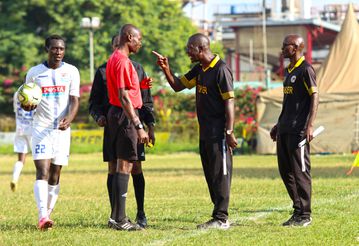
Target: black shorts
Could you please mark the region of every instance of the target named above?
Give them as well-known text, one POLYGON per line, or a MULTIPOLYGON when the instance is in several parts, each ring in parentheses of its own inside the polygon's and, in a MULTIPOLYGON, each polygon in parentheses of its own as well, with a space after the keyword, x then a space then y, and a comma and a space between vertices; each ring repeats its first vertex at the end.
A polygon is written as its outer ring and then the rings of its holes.
POLYGON ((103 137, 108 139, 104 145, 105 147, 111 151, 107 151, 110 155, 110 160, 120 159, 128 161, 138 161, 138 137, 137 132, 133 124, 126 116, 121 107, 111 106, 107 116, 107 120, 108 126, 106 137, 103 137))
MULTIPOLYGON (((105 126, 104 128, 103 141, 103 161, 106 162, 112 161, 116 161, 116 154, 114 149, 115 148, 111 147, 115 145, 111 143, 111 140, 108 126, 105 126)), ((145 149, 144 144, 139 144, 138 143, 137 148, 138 161, 145 161, 145 149)))

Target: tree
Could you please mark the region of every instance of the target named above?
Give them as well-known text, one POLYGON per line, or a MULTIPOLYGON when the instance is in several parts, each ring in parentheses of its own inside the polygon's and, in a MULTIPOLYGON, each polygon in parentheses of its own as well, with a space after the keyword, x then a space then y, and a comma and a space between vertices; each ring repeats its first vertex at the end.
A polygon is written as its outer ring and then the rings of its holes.
POLYGON ((65 61, 73 64, 79 68, 83 79, 89 81, 88 71, 89 67, 88 48, 88 32, 80 27, 81 18, 96 16, 101 18, 101 28, 95 31, 94 37, 95 51, 95 67, 99 66, 108 58, 110 51, 110 41, 112 36, 117 33, 123 24, 131 23, 140 28, 143 34, 143 49, 133 58, 144 65, 152 77, 157 69, 155 57, 151 54, 151 50, 156 50, 169 57, 174 71, 183 72, 188 69, 189 61, 186 56, 185 49, 187 38, 197 31, 190 20, 184 16, 181 6, 180 1, 162 0, 111 0, 101 1, 79 0, 54 0, 50 1, 44 0, 3 0, 0 4, 0 39, 2 44, 0 48, 0 73, 11 73, 13 68, 30 67, 40 62, 47 57, 43 49, 43 43, 46 36, 56 33, 65 37, 67 47, 65 61))

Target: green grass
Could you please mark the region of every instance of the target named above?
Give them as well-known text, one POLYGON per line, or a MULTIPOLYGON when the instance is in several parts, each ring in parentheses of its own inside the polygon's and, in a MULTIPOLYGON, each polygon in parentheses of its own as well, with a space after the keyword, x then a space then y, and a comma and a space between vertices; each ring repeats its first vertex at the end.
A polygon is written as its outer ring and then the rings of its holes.
MULTIPOLYGON (((150 228, 142 232, 124 232, 109 230, 106 225, 109 215, 109 205, 106 188, 106 165, 101 162, 101 153, 90 154, 71 154, 70 166, 63 168, 60 196, 52 217, 56 223, 53 231, 41 232, 36 229, 37 211, 33 195, 34 167, 30 157, 23 170, 18 191, 14 193, 10 192, 9 185, 15 155, 0 155, 0 245, 217 245, 359 245, 359 167, 349 178, 344 174, 350 166, 354 156, 312 156, 313 196, 312 210, 313 224, 306 228, 283 228, 280 224, 290 216, 291 204, 278 173, 275 156, 235 156, 230 208, 230 219, 233 224, 229 231, 199 231, 195 229, 196 225, 209 219, 212 209, 198 154, 148 155, 144 167, 146 182, 146 193, 145 206, 150 228)), ((130 183, 127 207, 128 217, 134 218, 136 209, 132 185, 130 183)))
MULTIPOLYGON (((175 141, 165 141, 161 139, 157 139, 154 147, 150 148, 146 148, 146 153, 155 154, 161 154, 161 155, 170 153, 187 152, 198 152, 198 141, 192 142, 188 141, 180 142, 179 140, 175 141)), ((101 152, 102 150, 102 140, 100 144, 79 143, 71 143, 71 153, 78 153, 83 154, 101 152)), ((13 144, 4 144, 0 146, 0 154, 5 154, 13 152, 13 144)))

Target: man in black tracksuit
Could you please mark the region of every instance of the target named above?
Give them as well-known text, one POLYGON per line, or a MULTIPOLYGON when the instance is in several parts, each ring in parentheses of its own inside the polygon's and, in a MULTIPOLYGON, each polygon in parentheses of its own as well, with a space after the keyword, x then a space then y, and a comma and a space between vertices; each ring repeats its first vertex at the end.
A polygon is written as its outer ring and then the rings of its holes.
POLYGON ((193 35, 188 39, 187 46, 187 53, 192 62, 198 62, 191 70, 180 78, 176 77, 171 70, 169 64, 168 59, 157 53, 153 52, 158 58, 157 63, 161 68, 164 73, 169 84, 176 92, 188 88, 196 87, 196 106, 197 114, 200 130, 200 137, 199 146, 202 165, 211 198, 214 207, 212 213, 212 219, 197 226, 198 229, 228 229, 230 225, 228 218, 228 209, 229 203, 232 172, 232 149, 236 147, 237 143, 233 130, 234 124, 234 101, 233 78, 232 73, 229 68, 219 56, 212 53, 210 49, 210 42, 207 36, 199 33, 193 35))
POLYGON ((304 43, 303 38, 297 35, 287 35, 283 41, 282 52, 284 58, 290 58, 290 63, 285 72, 285 79, 283 85, 284 96, 282 110, 277 123, 271 130, 270 134, 272 139, 277 142, 277 155, 279 170, 281 176, 289 195, 293 202, 294 212, 290 219, 282 224, 285 226, 307 226, 311 224, 311 192, 312 188, 310 170, 310 147, 309 143, 313 138, 313 130, 319 99, 315 73, 311 65, 307 62, 302 54, 304 47, 304 43), (298 148, 299 142, 306 138, 308 144, 298 148))
MULTIPOLYGON (((108 163, 108 174, 107 185, 108 193, 112 211, 113 203, 111 198, 112 196, 112 183, 113 177, 116 172, 116 158, 113 146, 110 140, 106 117, 110 106, 107 92, 106 77, 106 63, 97 68, 91 91, 89 102, 89 112, 99 126, 104 127, 103 154, 103 161, 108 163)), ((132 63, 136 70, 140 82, 141 94, 143 102, 143 106, 139 111, 140 120, 145 123, 148 129, 148 133, 151 144, 155 145, 154 127, 155 123, 153 107, 153 102, 150 89, 152 79, 147 76, 143 68, 139 63, 132 61, 132 63)), ((144 210, 144 200, 145 182, 143 174, 141 161, 145 161, 145 153, 144 144, 138 144, 138 153, 139 161, 135 162, 131 172, 134 187, 137 206, 137 214, 136 218, 137 224, 143 228, 147 227, 147 219, 144 210)), ((116 43, 116 36, 112 40, 112 44, 116 43)))

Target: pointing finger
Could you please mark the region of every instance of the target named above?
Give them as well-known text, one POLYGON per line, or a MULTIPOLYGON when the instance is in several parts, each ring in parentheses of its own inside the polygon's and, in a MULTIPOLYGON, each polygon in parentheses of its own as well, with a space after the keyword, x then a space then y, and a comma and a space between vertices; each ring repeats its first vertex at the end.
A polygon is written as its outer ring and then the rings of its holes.
POLYGON ((162 55, 155 51, 152 51, 153 54, 157 56, 157 57, 162 59, 164 57, 162 55))

